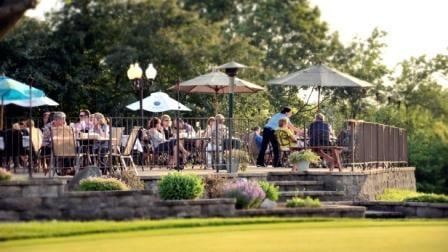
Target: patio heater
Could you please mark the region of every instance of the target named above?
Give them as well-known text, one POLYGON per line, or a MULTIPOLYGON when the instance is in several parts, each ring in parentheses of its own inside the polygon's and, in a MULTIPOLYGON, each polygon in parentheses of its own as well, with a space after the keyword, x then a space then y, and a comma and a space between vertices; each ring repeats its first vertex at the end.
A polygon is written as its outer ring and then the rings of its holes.
MULTIPOLYGON (((127 73, 128 78, 133 82, 133 89, 140 92, 140 104, 141 124, 144 129, 144 123, 143 100, 143 89, 146 81, 145 81, 141 67, 140 68, 139 63, 135 63, 130 65, 128 70, 127 73)), ((149 87, 153 84, 153 80, 154 80, 157 74, 157 70, 154 67, 152 63, 151 64, 150 63, 145 71, 146 79, 148 82, 148 87, 149 87)))
POLYGON ((235 82, 235 78, 239 69, 246 68, 248 67, 244 65, 233 61, 228 63, 227 63, 220 66, 216 69, 224 69, 226 74, 229 76, 230 83, 229 87, 230 86, 228 97, 229 106, 228 111, 228 116, 229 124, 228 122, 229 138, 229 153, 227 162, 229 163, 227 172, 230 173, 233 171, 232 162, 231 163, 232 157, 232 151, 233 145, 232 147, 233 125, 233 106, 234 94, 235 82))

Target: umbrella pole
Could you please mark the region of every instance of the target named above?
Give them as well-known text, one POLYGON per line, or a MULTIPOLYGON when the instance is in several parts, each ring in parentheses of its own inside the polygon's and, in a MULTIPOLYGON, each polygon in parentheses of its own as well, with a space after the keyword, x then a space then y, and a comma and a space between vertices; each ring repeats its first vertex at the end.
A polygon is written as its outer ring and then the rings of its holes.
POLYGON ((319 114, 320 110, 320 98, 321 86, 316 87, 318 88, 318 104, 317 111, 319 114))
POLYGON ((0 121, 0 129, 3 130, 4 126, 3 128, 4 121, 3 123, 4 111, 4 96, 2 96, 1 103, 0 121))
POLYGON ((176 134, 177 139, 176 148, 177 155, 176 156, 176 170, 179 171, 181 170, 180 163, 180 156, 179 158, 180 151, 179 147, 180 143, 180 139, 179 134, 180 131, 179 126, 179 112, 180 108, 179 101, 180 96, 179 93, 180 86, 180 82, 178 79, 177 84, 177 99, 178 107, 176 111, 176 126, 177 130, 176 134))
POLYGON ((215 91, 214 98, 214 113, 216 116, 218 109, 218 105, 217 94, 215 91))
POLYGON ((32 135, 32 90, 33 80, 31 76, 29 77, 30 79, 29 92, 30 96, 29 100, 30 104, 29 113, 29 122, 28 120, 29 126, 29 156, 28 173, 30 178, 32 177, 33 161, 33 154, 32 135))

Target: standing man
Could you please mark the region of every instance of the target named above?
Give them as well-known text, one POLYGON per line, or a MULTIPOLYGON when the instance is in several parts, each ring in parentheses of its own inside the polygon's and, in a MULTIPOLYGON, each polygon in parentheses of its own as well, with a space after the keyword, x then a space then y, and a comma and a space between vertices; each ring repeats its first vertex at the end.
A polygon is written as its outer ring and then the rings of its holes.
POLYGON ((263 132, 263 139, 261 149, 258 155, 257 162, 257 167, 266 167, 264 160, 265 153, 269 143, 271 143, 273 150, 274 154, 273 167, 282 167, 282 164, 280 160, 280 153, 279 144, 275 134, 275 132, 279 127, 279 122, 281 118, 286 118, 288 128, 294 131, 294 132, 298 132, 298 129, 292 125, 289 119, 292 115, 292 111, 291 107, 287 106, 282 109, 280 113, 278 113, 271 117, 271 118, 264 127, 263 132))

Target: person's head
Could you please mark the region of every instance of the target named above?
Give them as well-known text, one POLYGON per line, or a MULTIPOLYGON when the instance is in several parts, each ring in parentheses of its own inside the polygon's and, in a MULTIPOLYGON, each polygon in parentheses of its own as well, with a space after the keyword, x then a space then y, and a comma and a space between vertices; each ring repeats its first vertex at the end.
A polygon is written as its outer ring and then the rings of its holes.
POLYGON ((318 121, 324 121, 325 120, 325 116, 321 113, 317 113, 315 116, 315 120, 318 121))
POLYGON ((34 127, 35 125, 34 120, 30 119, 27 119, 25 123, 26 123, 26 127, 31 127, 29 126, 34 127))
POLYGON ((103 114, 97 112, 93 114, 93 122, 95 125, 100 124, 98 125, 103 125, 107 124, 106 118, 105 118, 103 114))
POLYGON ((23 129, 27 126, 25 124, 27 123, 24 121, 20 121, 19 124, 20 129, 23 129))
POLYGON ((225 120, 225 117, 221 114, 217 114, 215 117, 217 125, 218 124, 224 124, 225 120))
POLYGON ((279 127, 281 128, 285 128, 287 126, 288 122, 289 121, 285 118, 281 118, 283 119, 280 119, 278 123, 279 123, 279 127))
POLYGON ((176 130, 178 126, 180 128, 178 129, 182 129, 180 130, 184 129, 185 124, 183 120, 184 119, 178 118, 176 118, 174 122, 174 125, 173 125, 176 130))
POLYGON ((15 130, 20 130, 21 129, 19 123, 15 123, 13 124, 12 125, 12 129, 15 130))
POLYGON ((287 106, 286 106, 284 107, 283 107, 280 113, 285 114, 289 117, 292 115, 292 111, 291 107, 287 106))
POLYGON ((215 121, 216 121, 215 117, 209 117, 207 121, 207 126, 212 126, 215 121))
POLYGON ((62 126, 66 124, 65 120, 66 118, 66 116, 64 112, 58 111, 60 112, 54 112, 53 117, 52 125, 57 127, 62 126))
POLYGON ((52 123, 54 119, 54 116, 55 112, 50 112, 50 115, 49 113, 47 124, 50 123, 52 123))
POLYGON ((252 129, 253 131, 254 132, 258 134, 260 134, 260 127, 256 126, 252 129))
POLYGON ((51 112, 47 111, 48 112, 44 112, 43 115, 43 123, 44 125, 48 123, 49 121, 49 119, 51 112))
POLYGON ((163 115, 162 115, 160 119, 161 121, 162 127, 167 128, 172 126, 172 124, 171 117, 169 115, 165 114, 163 115))
POLYGON ((81 109, 79 113, 79 117, 80 121, 88 121, 91 114, 89 110, 85 109, 81 109))
POLYGON ((149 124, 149 128, 152 129, 158 129, 162 127, 161 125, 161 121, 158 117, 154 117, 150 120, 149 124))

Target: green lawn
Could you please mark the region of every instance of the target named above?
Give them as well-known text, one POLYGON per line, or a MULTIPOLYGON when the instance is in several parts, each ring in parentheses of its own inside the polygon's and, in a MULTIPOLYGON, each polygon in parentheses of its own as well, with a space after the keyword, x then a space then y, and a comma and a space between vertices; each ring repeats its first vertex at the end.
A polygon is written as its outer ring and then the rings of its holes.
POLYGON ((83 251, 146 251, 254 251, 278 251, 282 252, 293 251, 373 251, 377 252, 394 251, 448 251, 448 220, 360 220, 338 219, 296 219, 256 218, 258 219, 205 219, 120 222, 57 222, 35 223, 0 224, 0 236, 3 240, 0 244, 0 251, 55 251, 60 252, 83 251), (49 236, 49 238, 30 238, 49 236), (50 237, 57 235, 63 237, 50 237))

